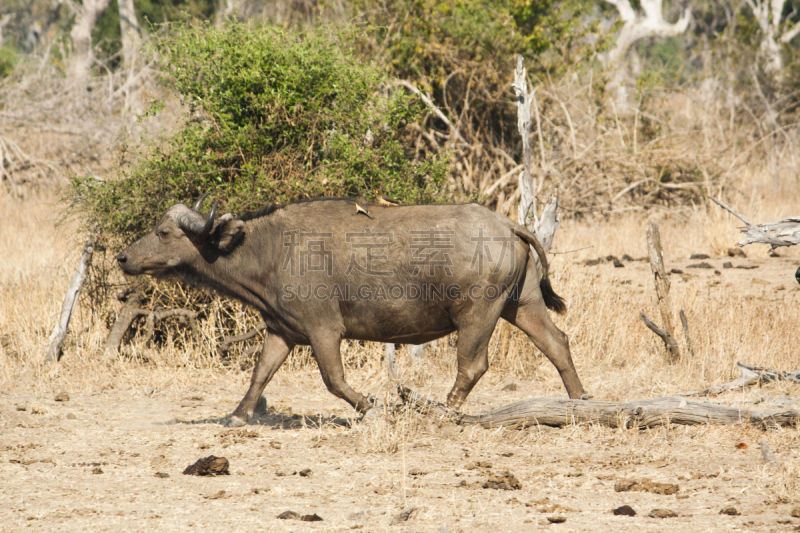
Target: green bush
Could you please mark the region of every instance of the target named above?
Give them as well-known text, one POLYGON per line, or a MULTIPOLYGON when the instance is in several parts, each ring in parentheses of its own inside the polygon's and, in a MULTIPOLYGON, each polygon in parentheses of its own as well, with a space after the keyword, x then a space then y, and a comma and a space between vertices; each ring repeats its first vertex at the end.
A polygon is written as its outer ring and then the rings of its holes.
POLYGON ((15 47, 9 44, 0 46, 0 79, 8 76, 12 74, 19 60, 19 55, 15 47))
POLYGON ((323 196, 355 196, 358 192, 381 188, 404 203, 434 202, 446 179, 448 164, 445 156, 417 156, 405 126, 415 121, 424 107, 416 98, 384 90, 385 80, 378 69, 351 56, 348 38, 328 35, 323 28, 300 34, 270 27, 253 27, 234 23, 217 31, 207 24, 180 25, 155 46, 163 67, 188 109, 186 121, 173 137, 147 145, 134 166, 117 179, 97 180, 91 177, 73 177, 71 194, 89 221, 98 223, 101 233, 111 240, 126 240, 149 229, 164 209, 177 202, 186 202, 208 191, 222 203, 223 210, 238 213, 269 203, 323 196))

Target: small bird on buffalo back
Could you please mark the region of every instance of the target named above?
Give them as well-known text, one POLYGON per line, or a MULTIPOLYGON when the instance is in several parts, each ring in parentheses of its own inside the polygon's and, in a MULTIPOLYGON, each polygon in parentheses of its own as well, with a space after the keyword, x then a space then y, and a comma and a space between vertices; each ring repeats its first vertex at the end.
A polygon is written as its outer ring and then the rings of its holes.
POLYGON ((383 194, 379 191, 375 189, 376 200, 379 205, 384 206, 397 206, 399 205, 397 201, 383 194))
POLYGON ((355 201, 356 203, 356 215, 362 213, 371 219, 375 218, 369 213, 368 208, 367 202, 363 194, 364 193, 359 193, 359 194, 355 201))

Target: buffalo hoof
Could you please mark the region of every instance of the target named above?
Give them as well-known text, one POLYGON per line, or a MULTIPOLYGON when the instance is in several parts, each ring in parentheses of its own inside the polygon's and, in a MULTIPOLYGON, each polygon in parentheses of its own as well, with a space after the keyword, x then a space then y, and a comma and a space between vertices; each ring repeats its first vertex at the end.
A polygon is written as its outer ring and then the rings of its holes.
POLYGON ((241 427, 247 425, 247 422, 241 418, 237 416, 232 415, 225 418, 222 423, 224 427, 241 427))
POLYGON ((360 422, 366 424, 371 424, 382 418, 384 413, 384 405, 377 403, 373 403, 373 406, 369 409, 367 411, 361 419, 360 422))
POLYGON ((594 397, 592 394, 586 393, 580 397, 580 400, 584 400, 585 401, 590 399, 594 397))

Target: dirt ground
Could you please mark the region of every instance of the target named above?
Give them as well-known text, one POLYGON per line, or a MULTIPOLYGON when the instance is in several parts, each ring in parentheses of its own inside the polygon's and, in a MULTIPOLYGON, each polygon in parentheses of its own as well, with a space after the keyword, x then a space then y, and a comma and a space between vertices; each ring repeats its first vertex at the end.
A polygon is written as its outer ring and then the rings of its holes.
MULTIPOLYGON (((70 400, 55 401, 58 388, 31 394, 22 379, 0 394, 0 531, 151 530, 192 531, 266 530, 271 531, 535 531, 800 531, 797 476, 800 471, 796 429, 761 430, 749 427, 673 426, 642 431, 584 425, 561 428, 489 429, 438 422, 428 416, 402 411, 363 424, 346 404, 328 394, 315 370, 281 371, 267 388, 268 412, 257 425, 229 430, 217 420, 232 411, 247 388, 249 372, 192 370, 179 383, 142 364, 111 385, 76 391, 63 384, 70 400), (187 466, 208 455, 228 458, 231 474, 205 478, 181 474, 187 466), (775 453, 779 466, 765 465, 758 444, 765 439, 775 453), (277 517, 286 511, 322 518, 312 522, 277 517), (493 476, 505 479, 511 490, 482 486, 493 476), (616 516, 611 511, 626 504, 636 516, 616 516), (639 481, 643 491, 623 490, 626 481, 639 481), (672 517, 652 517, 654 509, 672 517)), ((672 275, 675 298, 741 289, 780 308, 797 309, 800 291, 792 278, 797 261, 791 258, 733 259, 706 259, 712 268, 686 268, 697 260, 673 261, 667 267, 684 271, 672 275), (730 260, 735 268, 722 268, 730 260)), ((532 396, 566 396, 554 370, 544 361, 542 372, 528 379, 492 367, 471 395, 466 410, 475 414, 532 396)), ((593 367, 574 349, 578 370, 597 400, 654 397, 674 392, 674 383, 651 380, 633 387, 625 383, 625 366, 593 367)), ((652 298, 648 263, 635 261, 616 269, 610 261, 587 267, 583 259, 556 259, 572 263, 571 282, 590 280, 652 298)), ((793 385, 775 384, 729 393, 709 401, 768 409, 793 409, 793 385)), ((453 377, 434 369, 428 357, 401 363, 420 391, 443 399, 453 377)), ((356 389, 379 394, 387 388, 378 363, 348 375, 356 389)))

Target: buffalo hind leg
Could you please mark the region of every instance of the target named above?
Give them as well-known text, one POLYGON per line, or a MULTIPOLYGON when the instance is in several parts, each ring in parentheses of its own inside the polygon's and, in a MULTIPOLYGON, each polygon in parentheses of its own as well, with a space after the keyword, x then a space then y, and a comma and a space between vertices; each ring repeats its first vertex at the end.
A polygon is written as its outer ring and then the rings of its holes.
POLYGON ((526 333, 531 340, 545 355, 554 365, 558 371, 570 398, 579 399, 585 395, 585 391, 578 376, 570 353, 568 338, 551 320, 543 300, 540 297, 529 303, 519 303, 517 307, 507 308, 501 316, 526 333))
POLYGON ((338 397, 345 400, 359 412, 363 414, 371 407, 371 402, 363 395, 353 390, 345 380, 342 360, 340 352, 341 338, 331 336, 320 339, 312 339, 311 345, 323 380, 329 392, 338 397))
POLYGON ((292 350, 294 345, 286 342, 283 338, 268 330, 261 353, 252 374, 250 387, 246 394, 229 419, 229 426, 240 426, 250 422, 257 404, 264 389, 292 350))
POLYGON ((455 383, 447 398, 447 406, 454 409, 460 408, 471 391, 488 368, 488 346, 496 321, 489 324, 472 324, 458 329, 457 350, 457 374, 455 383))

